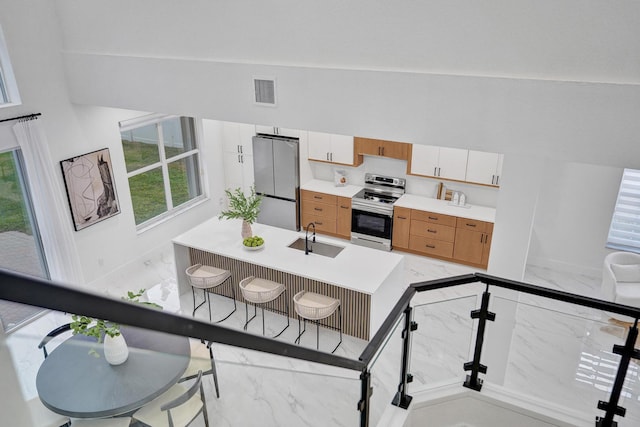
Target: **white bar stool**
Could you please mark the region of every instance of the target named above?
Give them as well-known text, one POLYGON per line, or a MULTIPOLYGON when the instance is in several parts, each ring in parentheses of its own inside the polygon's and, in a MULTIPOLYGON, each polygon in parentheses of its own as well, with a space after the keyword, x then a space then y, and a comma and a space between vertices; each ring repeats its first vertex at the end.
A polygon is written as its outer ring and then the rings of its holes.
POLYGON ((301 337, 306 330, 306 320, 316 323, 317 329, 317 348, 319 351, 319 328, 320 320, 328 318, 337 310, 339 318, 339 327, 337 328, 327 325, 322 325, 330 329, 339 330, 340 334, 340 340, 331 353, 334 353, 342 342, 342 317, 340 300, 323 295, 302 290, 293 297, 295 310, 299 317, 298 319, 299 333, 294 343, 299 344, 301 337), (304 322, 304 329, 300 332, 300 317, 304 322))
MULTIPOLYGON (((262 315, 262 327, 263 337, 265 334, 264 308, 266 304, 275 300, 286 291, 284 284, 252 276, 250 276, 240 281, 239 286, 245 302, 245 317, 246 321, 243 330, 247 330, 248 324, 257 316, 257 305, 261 305, 262 315), (254 304, 254 314, 249 320, 248 313, 248 303, 254 304)), ((276 338, 282 334, 289 326, 289 307, 288 300, 285 299, 286 310, 283 311, 273 308, 270 309, 286 316, 287 324, 278 334, 272 338, 276 338)))
MULTIPOLYGON (((189 279, 192 289, 193 301, 194 307, 192 316, 195 316, 196 310, 206 302, 208 302, 209 314, 209 318, 211 322, 211 299, 209 295, 209 289, 217 287, 225 283, 232 276, 230 271, 214 267, 200 264, 196 264, 189 267, 185 271, 189 279), (195 296, 195 288, 203 290, 204 301, 196 307, 195 296)), ((236 310, 236 300, 235 287, 231 286, 234 309, 225 317, 213 323, 219 323, 229 318, 236 310)))

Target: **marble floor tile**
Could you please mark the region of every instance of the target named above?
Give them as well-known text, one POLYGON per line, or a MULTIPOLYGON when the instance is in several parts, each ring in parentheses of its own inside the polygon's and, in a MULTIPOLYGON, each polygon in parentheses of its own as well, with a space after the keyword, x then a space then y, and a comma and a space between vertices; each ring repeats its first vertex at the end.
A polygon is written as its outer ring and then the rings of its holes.
MULTIPOLYGON (((509 354, 504 366, 491 366, 490 371, 503 370, 502 385, 535 399, 544 399, 596 415, 603 414, 595 408, 598 399, 606 399, 619 358, 611 352, 612 346, 623 342, 625 330, 609 323, 607 315, 595 310, 580 308, 529 295, 516 295, 512 300, 504 296, 496 305, 508 308, 497 316, 509 332, 507 340, 509 354)), ((299 425, 306 426, 356 426, 359 418, 354 406, 360 398, 359 373, 215 343, 213 348, 218 368, 221 397, 216 400, 211 377, 205 378, 204 383, 210 420, 215 426, 268 426, 299 425)), ((412 302, 415 321, 420 325, 413 336, 410 370, 414 377, 410 390, 419 390, 441 381, 465 379, 462 364, 472 359, 477 322, 470 319, 470 312, 479 306, 479 295, 485 287, 471 284, 417 295, 412 302)), ((90 286, 114 296, 122 296, 129 290, 146 289, 146 298, 163 306, 165 310, 191 317, 193 306, 192 294, 178 295, 171 252, 160 251, 146 264, 132 264, 123 270, 93 282, 90 286)), ((7 339, 20 378, 23 395, 27 398, 36 396, 35 376, 43 355, 36 347, 43 335, 68 319, 64 314, 51 312, 13 333, 7 339)), ((396 391, 401 359, 401 326, 397 326, 372 367, 373 394, 371 416, 373 426, 396 391)), ((598 298, 600 279, 528 266, 524 282, 598 298)), ((408 254, 405 258, 405 284, 471 273, 476 269, 408 254)), ((640 425, 638 365, 631 364, 621 405, 627 407, 627 417, 618 419, 619 427, 640 425)), ((366 341, 344 335, 342 343, 334 354, 356 359, 367 345, 366 341)), ((233 310, 233 302, 226 297, 212 296, 212 315, 215 321, 233 310)), ((219 325, 241 331, 245 322, 245 305, 238 303, 234 314, 219 325)), ((272 335, 286 324, 284 316, 265 311, 266 336, 272 335)), ((337 331, 320 328, 320 350, 331 351, 338 339, 337 331)), ((292 318, 288 327, 278 340, 293 343, 298 334, 298 321, 292 318)), ((316 328, 309 325, 299 344, 312 349, 316 346, 316 328)), ((261 311, 249 325, 247 333, 262 335, 261 311)), ((207 305, 197 309, 196 318, 209 321, 207 305)), ((200 427, 205 424, 198 420, 192 425, 200 427)))

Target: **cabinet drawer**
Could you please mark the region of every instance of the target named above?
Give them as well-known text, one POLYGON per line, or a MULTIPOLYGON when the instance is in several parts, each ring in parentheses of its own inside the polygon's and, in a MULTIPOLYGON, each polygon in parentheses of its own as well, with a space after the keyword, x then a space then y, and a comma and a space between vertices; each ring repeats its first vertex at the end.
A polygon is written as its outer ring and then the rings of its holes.
POLYGON ((422 236, 411 235, 409 241, 409 249, 431 255, 449 258, 453 257, 453 243, 433 239, 422 236))
POLYGON ((315 224, 316 230, 319 233, 327 233, 336 234, 336 223, 335 216, 333 220, 319 216, 310 214, 303 212, 302 215, 302 219, 303 229, 306 229, 307 225, 312 222, 315 224))
POLYGON ((482 232, 492 232, 493 224, 486 222, 477 220, 462 218, 458 217, 456 223, 456 228, 465 229, 473 231, 482 232))
POLYGON ((416 210, 412 210, 411 217, 412 219, 430 222, 444 225, 452 227, 456 227, 456 217, 454 216, 445 215, 431 212, 416 210))
POLYGON ((453 242, 455 237, 455 228, 445 225, 412 219, 410 229, 410 235, 414 235, 426 237, 432 239, 450 242, 453 242))
POLYGON ((305 190, 301 190, 302 196, 302 200, 309 201, 325 203, 335 205, 337 204, 337 196, 324 193, 316 192, 305 190))
POLYGON ((331 220, 335 221, 336 217, 336 204, 333 205, 325 203, 321 203, 313 201, 305 200, 302 207, 302 212, 305 214, 312 215, 331 220))

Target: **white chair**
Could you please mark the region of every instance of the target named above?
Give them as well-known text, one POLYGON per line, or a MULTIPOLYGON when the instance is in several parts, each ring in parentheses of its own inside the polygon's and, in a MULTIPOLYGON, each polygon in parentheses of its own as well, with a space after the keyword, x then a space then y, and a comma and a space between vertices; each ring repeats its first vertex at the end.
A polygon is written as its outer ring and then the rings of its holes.
POLYGON ((201 413, 203 414, 205 426, 209 427, 204 390, 202 386, 202 372, 199 372, 193 385, 188 388, 181 384, 177 384, 172 387, 166 392, 148 404, 144 406, 133 414, 133 419, 141 422, 149 426, 158 427, 187 427, 201 413))
POLYGON ((113 417, 115 418, 93 419, 74 419, 71 424, 71 427, 128 427, 132 421, 131 417, 113 417))
POLYGON ((342 317, 340 300, 323 295, 302 290, 293 297, 295 310, 299 317, 298 319, 299 333, 295 341, 297 344, 306 330, 306 320, 316 323, 317 335, 317 349, 319 349, 319 329, 320 321, 329 317, 338 310, 339 327, 335 328, 327 325, 322 325, 334 329, 338 329, 340 333, 340 340, 333 350, 333 354, 342 342, 342 317), (304 328, 301 332, 300 322, 301 317, 304 321, 304 328))
MULTIPOLYGON (((604 261, 603 270, 602 285, 601 289, 605 298, 613 302, 621 304, 640 308, 640 254, 628 252, 612 252, 605 257, 604 261)), ((618 319, 628 321, 634 321, 630 317, 612 313, 612 316, 618 319)))
POLYGON ((199 372, 202 372, 202 375, 212 375, 214 383, 217 398, 220 397, 215 359, 213 353, 210 340, 206 345, 203 341, 192 339, 190 339, 191 353, 191 358, 187 368, 178 382, 182 382, 197 378, 199 372))
MULTIPOLYGON (((214 267, 200 264, 196 264, 187 268, 185 272, 189 279, 192 289, 193 301, 194 307, 192 316, 195 316, 196 310, 206 302, 208 302, 209 314, 209 319, 211 322, 211 299, 209 295, 210 290, 224 284, 232 276, 230 271, 214 267), (204 301, 196 307, 195 301, 195 288, 203 289, 204 301)), ((221 319, 216 321, 215 323, 221 322, 229 318, 236 310, 236 304, 235 287, 231 286, 234 308, 228 315, 221 319)))
POLYGON ((36 397, 27 401, 27 405, 33 425, 33 426, 44 427, 57 427, 70 425, 70 421, 69 417, 55 413, 44 406, 38 397, 36 397))
MULTIPOLYGON (((247 330, 249 324, 257 315, 257 306, 261 306, 262 316, 262 332, 264 337, 265 329, 264 306, 269 303, 276 300, 279 296, 285 293, 286 289, 284 284, 265 279, 250 276, 240 281, 239 286, 245 302, 245 321, 244 330, 247 330), (248 316, 248 305, 250 302, 254 307, 254 314, 250 319, 248 316)), ((271 310, 279 313, 285 315, 287 322, 286 326, 272 338, 280 336, 289 326, 289 307, 288 300, 285 299, 285 312, 272 307, 271 310)))

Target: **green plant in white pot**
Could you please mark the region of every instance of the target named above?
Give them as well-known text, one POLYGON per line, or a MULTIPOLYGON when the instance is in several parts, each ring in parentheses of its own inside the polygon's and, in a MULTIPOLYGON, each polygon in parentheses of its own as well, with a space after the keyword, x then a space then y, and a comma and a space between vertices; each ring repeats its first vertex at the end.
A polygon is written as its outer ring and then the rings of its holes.
MULTIPOLYGON (((87 316, 72 314, 71 330, 74 335, 80 334, 96 338, 98 344, 104 342, 104 350, 105 358, 111 365, 117 365, 125 362, 128 357, 128 348, 125 340, 121 333, 119 324, 107 320, 94 318, 87 316)), ((122 298, 127 301, 138 303, 161 309, 161 306, 152 302, 140 301, 140 298, 146 290, 142 289, 136 293, 128 291, 127 296, 122 298)), ((96 357, 100 356, 93 348, 88 352, 96 357)))
POLYGON ((257 219, 260 209, 260 205, 262 200, 262 196, 256 194, 255 187, 251 187, 250 195, 246 196, 240 187, 232 191, 228 189, 225 192, 228 199, 229 205, 228 209, 220 212, 219 219, 242 219, 242 230, 241 234, 243 239, 252 236, 252 231, 251 226, 257 219))

